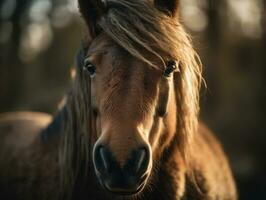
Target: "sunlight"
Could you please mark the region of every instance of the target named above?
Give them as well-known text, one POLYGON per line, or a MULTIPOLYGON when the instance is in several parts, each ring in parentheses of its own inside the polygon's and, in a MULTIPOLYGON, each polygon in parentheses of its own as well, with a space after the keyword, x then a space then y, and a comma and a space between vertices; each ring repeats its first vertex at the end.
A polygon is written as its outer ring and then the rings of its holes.
POLYGON ((227 0, 228 5, 229 9, 229 20, 232 31, 236 30, 237 26, 240 26, 240 28, 244 35, 253 38, 260 38, 262 35, 261 19, 262 17, 262 1, 260 0, 227 0))
POLYGON ((52 8, 52 5, 50 1, 44 0, 36 0, 31 7, 29 12, 29 16, 31 21, 42 21, 47 19, 49 13, 52 8))
POLYGON ((51 22, 54 27, 58 28, 62 28, 70 24, 72 20, 72 14, 70 14, 70 10, 68 5, 61 5, 57 7, 56 7, 54 11, 52 13, 52 20, 51 22))
POLYGON ((79 1, 68 0, 68 1, 61 5, 58 5, 52 13, 52 25, 57 28, 62 28, 70 24, 74 18, 72 17, 78 13, 78 7, 77 2, 79 1))
POLYGON ((206 1, 204 0, 200 1, 194 0, 190 0, 192 1, 181 1, 181 7, 182 7, 181 11, 182 19, 186 25, 189 29, 196 32, 200 32, 204 30, 207 26, 208 24, 208 20, 205 11, 203 10, 206 5, 206 1))
POLYGON ((50 26, 49 21, 45 21, 41 23, 33 23, 29 25, 23 33, 20 48, 20 59, 26 62, 33 60, 39 53, 47 49, 49 46, 51 42, 53 34, 50 26))

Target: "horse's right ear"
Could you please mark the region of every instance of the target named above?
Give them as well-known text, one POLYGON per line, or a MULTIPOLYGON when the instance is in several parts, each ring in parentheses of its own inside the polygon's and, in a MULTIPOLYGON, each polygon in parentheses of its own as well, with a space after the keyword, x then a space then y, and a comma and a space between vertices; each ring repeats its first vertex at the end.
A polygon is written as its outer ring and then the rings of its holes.
POLYGON ((79 9, 81 14, 85 21, 89 29, 90 36, 93 37, 97 36, 99 34, 100 30, 100 29, 97 25, 97 23, 100 18, 104 13, 106 8, 105 1, 106 0, 78 0, 79 5, 79 9))

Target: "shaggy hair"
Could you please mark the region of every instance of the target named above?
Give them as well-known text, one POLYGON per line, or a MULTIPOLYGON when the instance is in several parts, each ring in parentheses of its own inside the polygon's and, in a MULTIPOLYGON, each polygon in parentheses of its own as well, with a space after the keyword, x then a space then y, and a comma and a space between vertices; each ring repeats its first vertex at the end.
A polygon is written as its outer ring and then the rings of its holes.
POLYGON ((78 179, 79 173, 82 169, 83 175, 85 178, 89 168, 89 161, 91 161, 91 151, 92 145, 91 146, 88 144, 92 144, 93 132, 91 126, 91 112, 90 108, 91 102, 90 80, 87 75, 83 73, 82 66, 83 68, 83 62, 85 58, 86 48, 82 46, 77 55, 76 64, 76 73, 73 86, 66 100, 66 118, 64 124, 63 124, 61 145, 59 153, 60 162, 61 191, 62 199, 70 198, 73 191, 72 191, 76 180, 78 179))
MULTIPOLYGON (((177 137, 180 150, 185 159, 188 152, 189 142, 197 128, 198 124, 199 100, 199 91, 202 79, 201 74, 201 64, 197 54, 193 49, 190 39, 177 19, 156 9, 152 4, 142 0, 108 0, 108 7, 103 15, 96 25, 119 45, 136 58, 141 60, 149 66, 157 68, 159 67, 149 59, 151 57, 143 55, 143 50, 157 57, 163 62, 169 59, 178 60, 180 71, 174 75, 177 109, 177 137), (167 55, 164 58, 160 55, 167 55)), ((91 129, 90 120, 90 89, 89 82, 83 73, 79 68, 77 74, 73 88, 68 98, 66 105, 68 111, 67 118, 64 128, 64 133, 62 146, 60 154, 61 160, 61 174, 64 192, 66 191, 70 192, 81 168, 83 164, 87 170, 86 166, 91 162, 90 148, 88 144, 93 144, 90 140, 93 136, 92 132, 87 132, 91 129)))

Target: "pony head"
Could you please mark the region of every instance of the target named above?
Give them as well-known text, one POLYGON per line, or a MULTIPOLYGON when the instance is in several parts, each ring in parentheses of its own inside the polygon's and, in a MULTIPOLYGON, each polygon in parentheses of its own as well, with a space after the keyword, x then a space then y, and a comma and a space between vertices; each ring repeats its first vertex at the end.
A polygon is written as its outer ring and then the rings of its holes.
MULTIPOLYGON (((94 136, 90 142, 93 147, 92 158, 95 172, 99 181, 104 189, 115 194, 129 195, 139 193, 149 183, 151 175, 160 159, 170 146, 175 143, 185 157, 187 143, 197 125, 198 103, 198 94, 201 77, 201 67, 197 55, 193 49, 190 40, 178 20, 178 0, 167 1, 159 0, 150 1, 138 0, 79 0, 80 11, 88 27, 88 33, 86 55, 84 67, 77 75, 77 92, 87 93, 81 88, 89 88, 90 95, 84 95, 80 98, 76 98, 77 104, 85 104, 84 109, 79 109, 78 113, 90 112, 90 116, 85 123, 83 132, 94 136)), ((82 145, 90 145, 83 141, 82 145)))

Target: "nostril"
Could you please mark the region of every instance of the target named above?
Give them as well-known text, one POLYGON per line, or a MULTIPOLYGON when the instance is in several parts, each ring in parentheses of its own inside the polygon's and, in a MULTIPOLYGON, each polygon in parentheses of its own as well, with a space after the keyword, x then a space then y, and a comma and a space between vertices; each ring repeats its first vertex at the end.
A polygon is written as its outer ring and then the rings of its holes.
POLYGON ((138 160, 136 168, 136 172, 141 171, 139 170, 143 167, 142 164, 144 163, 146 156, 146 151, 145 150, 141 150, 139 153, 138 158, 138 160))
POLYGON ((106 171, 107 169, 108 171, 109 165, 108 167, 107 154, 106 148, 105 150, 102 146, 102 148, 100 148, 99 153, 100 151, 100 156, 103 163, 103 165, 106 171))
POLYGON ((95 169, 96 167, 97 171, 102 172, 107 172, 109 169, 110 168, 109 163, 110 163, 111 157, 110 153, 106 147, 102 146, 99 146, 95 148, 94 155, 94 161, 95 169))
POLYGON ((133 152, 131 159, 128 163, 127 168, 133 172, 135 174, 140 176, 144 174, 147 171, 150 159, 149 152, 150 151, 145 148, 141 148, 133 152))

